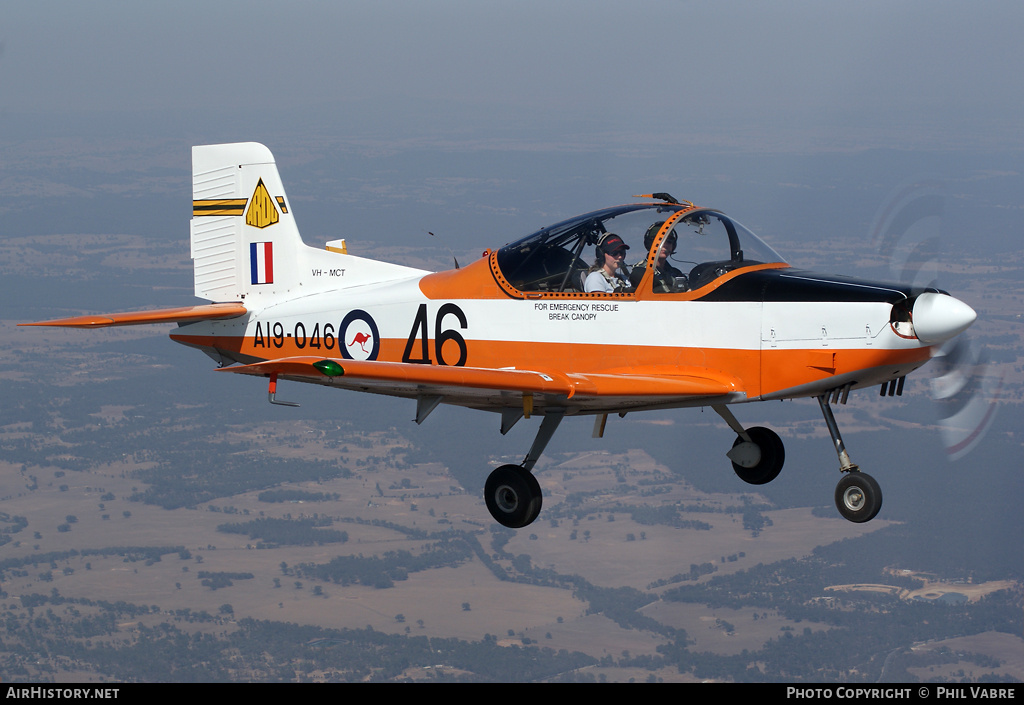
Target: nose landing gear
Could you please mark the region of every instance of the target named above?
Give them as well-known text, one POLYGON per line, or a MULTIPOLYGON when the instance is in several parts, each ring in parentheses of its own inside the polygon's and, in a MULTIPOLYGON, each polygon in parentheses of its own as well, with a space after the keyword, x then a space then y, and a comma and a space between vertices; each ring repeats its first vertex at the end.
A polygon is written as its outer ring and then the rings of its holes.
MULTIPOLYGON (((841 472, 846 473, 838 483, 834 494, 835 504, 840 514, 850 522, 861 523, 869 521, 877 515, 882 505, 882 493, 879 485, 875 479, 866 473, 860 472, 858 466, 852 463, 847 452, 830 406, 828 394, 816 397, 820 406, 839 459, 841 472)), ((848 392, 848 388, 843 391, 842 399, 844 403, 848 392)), ((833 398, 838 395, 834 391, 833 398)))

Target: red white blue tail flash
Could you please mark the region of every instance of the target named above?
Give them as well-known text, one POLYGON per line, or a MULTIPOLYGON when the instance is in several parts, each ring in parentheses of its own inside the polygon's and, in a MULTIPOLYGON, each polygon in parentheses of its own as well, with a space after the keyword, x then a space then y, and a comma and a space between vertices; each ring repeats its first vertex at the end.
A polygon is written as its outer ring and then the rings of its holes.
POLYGON ((273 277, 273 242, 252 242, 250 246, 251 284, 272 284, 274 280, 273 277))

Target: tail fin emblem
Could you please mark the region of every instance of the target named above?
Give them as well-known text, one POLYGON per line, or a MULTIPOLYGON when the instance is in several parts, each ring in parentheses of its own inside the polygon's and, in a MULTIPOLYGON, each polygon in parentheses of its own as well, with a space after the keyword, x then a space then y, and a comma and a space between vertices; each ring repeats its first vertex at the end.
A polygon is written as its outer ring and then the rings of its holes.
POLYGON ((270 195, 261 178, 257 185, 246 214, 246 224, 258 228, 265 228, 278 222, 280 218, 278 211, 274 204, 274 200, 270 195))

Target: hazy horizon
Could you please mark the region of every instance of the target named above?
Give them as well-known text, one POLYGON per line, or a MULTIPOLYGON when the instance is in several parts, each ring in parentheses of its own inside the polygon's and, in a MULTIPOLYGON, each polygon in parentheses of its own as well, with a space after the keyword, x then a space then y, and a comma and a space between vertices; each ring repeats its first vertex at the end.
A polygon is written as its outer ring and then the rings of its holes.
POLYGON ((882 146, 922 148, 1020 148, 1024 103, 1024 48, 1017 39, 1024 22, 1024 6, 1006 2, 971 4, 915 1, 898 3, 730 2, 534 2, 295 2, 284 7, 267 1, 202 3, 191 1, 166 5, 99 2, 8 3, 0 30, 0 119, 54 115, 124 115, 188 117, 181 130, 222 130, 221 117, 232 113, 240 133, 272 117, 282 133, 292 124, 357 137, 387 136, 436 141, 517 137, 544 145, 556 141, 621 148, 702 144, 756 150, 856 149, 882 146))

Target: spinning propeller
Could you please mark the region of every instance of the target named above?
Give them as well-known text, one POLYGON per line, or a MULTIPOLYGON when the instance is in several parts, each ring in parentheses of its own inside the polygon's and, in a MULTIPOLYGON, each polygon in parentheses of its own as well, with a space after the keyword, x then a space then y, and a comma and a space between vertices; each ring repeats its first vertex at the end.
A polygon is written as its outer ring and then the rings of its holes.
MULTIPOLYGON (((968 333, 963 333, 941 346, 932 366, 935 376, 930 380, 931 396, 938 403, 940 433, 950 462, 964 457, 981 441, 995 417, 1002 384, 1002 374, 988 359, 984 346, 968 333)), ((880 209, 872 228, 872 240, 880 253, 888 259, 891 272, 901 281, 920 289, 938 285, 938 258, 945 199, 942 183, 925 181, 912 184, 901 189, 880 209)), ((922 294, 914 308, 914 324, 920 338, 926 342, 931 321, 955 328, 966 319, 966 311, 949 310, 933 311, 923 299, 930 295, 922 294)), ((936 302, 947 297, 932 296, 936 302)), ((968 320, 961 330, 970 325, 968 320)))

